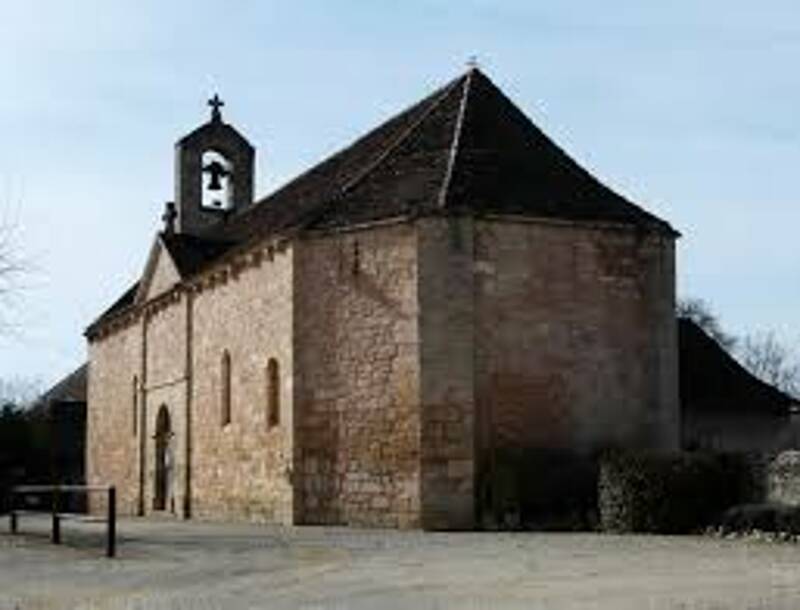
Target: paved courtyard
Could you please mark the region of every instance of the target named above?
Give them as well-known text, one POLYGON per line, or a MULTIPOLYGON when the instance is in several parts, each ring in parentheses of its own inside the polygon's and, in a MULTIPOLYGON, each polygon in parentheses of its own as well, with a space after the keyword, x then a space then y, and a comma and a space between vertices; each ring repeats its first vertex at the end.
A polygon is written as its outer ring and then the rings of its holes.
POLYGON ((22 536, 9 536, 5 518, 0 535, 0 610, 53 608, 132 609, 192 608, 211 609, 265 608, 346 609, 400 608, 583 609, 645 610, 660 609, 800 609, 800 545, 709 538, 517 533, 432 533, 309 527, 301 528, 163 521, 123 520, 120 524, 119 558, 110 560, 103 558, 103 542, 97 526, 66 524, 63 534, 65 545, 56 548, 48 542, 46 519, 22 519, 22 536))

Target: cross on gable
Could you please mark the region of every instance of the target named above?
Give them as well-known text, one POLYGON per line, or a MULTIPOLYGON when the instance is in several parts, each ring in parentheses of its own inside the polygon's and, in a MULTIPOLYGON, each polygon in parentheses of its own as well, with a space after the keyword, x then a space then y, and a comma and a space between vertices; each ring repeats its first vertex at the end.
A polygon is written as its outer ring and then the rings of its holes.
POLYGON ((211 116, 213 122, 220 122, 222 117, 220 108, 226 104, 219 98, 218 94, 215 93, 213 97, 209 99, 207 103, 212 109, 212 118, 211 116))
POLYGON ((174 202, 167 202, 165 205, 165 210, 162 219, 164 223, 164 232, 171 235, 175 232, 175 222, 178 216, 174 202))

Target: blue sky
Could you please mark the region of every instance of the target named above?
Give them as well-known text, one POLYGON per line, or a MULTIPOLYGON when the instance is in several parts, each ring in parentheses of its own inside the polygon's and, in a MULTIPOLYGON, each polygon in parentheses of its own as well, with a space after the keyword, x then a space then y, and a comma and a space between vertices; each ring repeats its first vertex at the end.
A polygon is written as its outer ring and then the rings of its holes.
POLYGON ((0 215, 18 223, 18 241, 37 268, 14 314, 21 331, 0 339, 0 376, 38 377, 50 383, 84 359, 83 328, 140 273, 165 200, 173 198, 173 142, 207 118, 206 98, 216 90, 226 100, 225 115, 258 146, 257 190, 261 196, 461 72, 468 57, 475 54, 488 75, 543 129, 607 184, 668 220, 684 234, 679 246, 678 291, 709 300, 729 330, 738 334, 772 328, 796 345, 800 337, 800 240, 800 190, 796 178, 800 164, 800 7, 792 1, 546 2, 530 1, 282 2, 233 0, 229 2, 183 1, 32 0, 4 5, 0 34, 0 215))

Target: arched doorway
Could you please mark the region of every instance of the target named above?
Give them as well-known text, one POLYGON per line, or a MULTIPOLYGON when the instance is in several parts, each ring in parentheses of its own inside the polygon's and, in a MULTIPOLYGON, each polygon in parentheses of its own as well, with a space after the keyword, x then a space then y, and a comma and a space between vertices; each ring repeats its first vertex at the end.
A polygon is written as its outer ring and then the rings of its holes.
POLYGON ((171 440, 173 436, 169 412, 166 406, 162 405, 159 409, 156 421, 156 429, 154 438, 155 444, 155 484, 153 510, 167 510, 170 501, 173 469, 173 456, 171 440))

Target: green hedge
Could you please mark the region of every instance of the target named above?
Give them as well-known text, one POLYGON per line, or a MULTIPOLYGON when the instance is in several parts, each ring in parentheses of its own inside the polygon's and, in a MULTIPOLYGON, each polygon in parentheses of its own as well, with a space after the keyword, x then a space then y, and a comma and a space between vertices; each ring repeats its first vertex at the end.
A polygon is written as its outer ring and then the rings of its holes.
POLYGON ((756 465, 745 456, 732 454, 683 453, 669 455, 643 452, 611 451, 600 456, 598 498, 601 528, 613 532, 646 532, 675 534, 697 532, 708 526, 717 524, 726 509, 748 501, 758 495, 756 465))
POLYGON ((574 451, 522 448, 497 450, 483 465, 478 501, 482 524, 488 528, 546 530, 601 530, 613 532, 645 532, 675 534, 700 532, 707 527, 722 525, 724 511, 738 505, 757 502, 763 498, 764 460, 752 455, 690 452, 667 454, 643 451, 615 450, 593 453, 579 453, 574 451))

